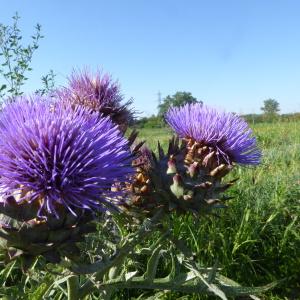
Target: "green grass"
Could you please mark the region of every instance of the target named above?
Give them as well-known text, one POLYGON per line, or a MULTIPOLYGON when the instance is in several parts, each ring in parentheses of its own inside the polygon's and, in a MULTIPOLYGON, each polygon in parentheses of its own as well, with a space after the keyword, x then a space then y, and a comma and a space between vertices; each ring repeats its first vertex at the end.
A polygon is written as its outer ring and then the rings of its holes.
MULTIPOLYGON (((263 160, 261 165, 255 168, 238 167, 229 176, 240 179, 228 193, 235 197, 229 204, 229 208, 224 210, 218 218, 200 218, 196 220, 189 218, 178 218, 175 230, 179 236, 184 236, 189 242, 201 263, 205 266, 213 265, 217 260, 223 269, 222 273, 244 285, 262 285, 276 280, 285 279, 277 288, 267 295, 265 299, 300 299, 300 123, 292 123, 260 124, 252 127, 263 153, 263 160)), ((165 148, 171 132, 166 129, 142 129, 139 136, 147 141, 148 146, 154 149, 158 138, 165 148)), ((200 299, 195 296, 188 299, 200 299)), ((170 299, 175 299, 173 294, 170 299)))
MULTIPOLYGON (((203 217, 196 219, 189 216, 176 217, 174 224, 174 231, 177 236, 186 239, 195 253, 198 260, 203 266, 211 266, 218 262, 223 274, 243 285, 250 285, 259 286, 278 280, 285 279, 274 290, 264 296, 265 300, 277 300, 300 299, 300 123, 290 123, 260 124, 253 127, 263 154, 262 164, 256 168, 236 167, 228 177, 239 179, 228 193, 235 198, 229 202, 229 207, 221 211, 219 218, 213 217, 203 217)), ((26 275, 21 274, 19 264, 13 263, 0 268, 0 296, 5 295, 7 299, 39 299, 34 296, 54 278, 60 279, 61 270, 54 274, 32 270, 26 275)), ((139 137, 146 140, 149 147, 155 151, 158 139, 164 148, 172 134, 169 129, 142 129, 139 137)), ((162 299, 209 299, 196 295, 183 295, 171 293, 167 293, 162 299)), ((118 299, 135 299, 140 291, 120 291, 118 299)), ((57 288, 56 294, 51 295, 51 299, 66 299, 65 294, 57 288)))

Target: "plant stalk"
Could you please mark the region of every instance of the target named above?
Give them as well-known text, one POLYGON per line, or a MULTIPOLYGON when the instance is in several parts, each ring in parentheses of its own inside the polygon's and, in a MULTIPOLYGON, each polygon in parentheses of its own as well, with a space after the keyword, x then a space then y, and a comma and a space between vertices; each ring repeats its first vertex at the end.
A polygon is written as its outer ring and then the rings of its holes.
POLYGON ((71 275, 67 280, 67 290, 68 300, 79 300, 79 279, 77 275, 71 275))
MULTIPOLYGON (((95 281, 101 281, 104 275, 111 267, 119 265, 123 262, 126 257, 131 253, 135 246, 148 236, 153 230, 158 223, 164 215, 163 209, 160 209, 150 220, 146 220, 141 227, 136 233, 134 237, 126 242, 123 246, 119 251, 115 258, 106 263, 95 275, 95 281)), ((79 291, 80 298, 82 298, 89 294, 95 287, 93 282, 91 280, 87 280, 81 287, 79 291)))

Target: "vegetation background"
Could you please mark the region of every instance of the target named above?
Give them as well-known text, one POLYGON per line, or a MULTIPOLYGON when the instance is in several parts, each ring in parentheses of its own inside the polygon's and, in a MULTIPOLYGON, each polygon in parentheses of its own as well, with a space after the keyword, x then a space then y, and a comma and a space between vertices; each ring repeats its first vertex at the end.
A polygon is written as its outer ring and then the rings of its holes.
MULTIPOLYGON (((300 114, 278 115, 276 110, 272 118, 266 114, 245 116, 254 130, 263 153, 263 161, 261 165, 255 168, 247 168, 237 167, 229 176, 239 179, 229 193, 233 198, 229 203, 228 208, 222 211, 218 217, 201 218, 194 220, 188 217, 178 217, 175 230, 178 237, 185 236, 194 250, 196 259, 204 266, 210 266, 216 263, 223 269, 223 274, 244 285, 263 285, 276 280, 281 280, 280 284, 263 298, 275 300, 300 299, 300 133, 300 114)), ((33 38, 33 42, 27 46, 21 46, 21 34, 17 26, 18 17, 16 15, 13 27, 1 27, 0 43, 2 48, 2 64, 0 73, 6 82, 0 84, 0 93, 13 96, 22 94, 21 87, 26 80, 33 52, 38 47, 36 40, 41 38, 39 26, 33 38)), ((4 299, 41 299, 38 292, 45 287, 47 282, 57 278, 58 293, 51 296, 51 299, 64 299, 64 292, 58 288, 66 283, 59 279, 60 273, 53 274, 48 272, 40 273, 32 269, 25 275, 20 272, 20 266, 16 261, 9 264, 2 263, 0 271, 0 296, 4 299)), ((155 151, 158 139, 165 148, 172 132, 167 128, 160 115, 140 120, 134 125, 140 129, 140 139, 145 140, 149 147, 155 151)), ((49 92, 53 87, 54 76, 51 72, 43 78, 44 87, 38 92, 42 94, 49 92)), ((166 292, 161 295, 161 299, 203 299, 196 295, 182 295, 166 292)), ((118 295, 118 299, 140 299, 139 294, 148 295, 141 290, 138 295, 131 291, 123 291, 118 295)))
MULTIPOLYGON (((264 123, 255 125, 253 129, 263 153, 263 161, 261 165, 255 168, 236 167, 230 176, 239 179, 229 192, 233 199, 228 202, 228 208, 221 211, 218 217, 208 217, 196 219, 187 217, 177 217, 175 231, 179 238, 184 236, 189 242, 199 263, 204 266, 212 266, 217 262, 223 274, 245 286, 259 286, 278 280, 279 286, 260 298, 267 300, 296 300, 300 299, 300 158, 300 122, 279 122, 270 124, 264 123)), ((43 299, 38 297, 38 292, 51 280, 57 281, 57 286, 64 286, 59 273, 37 272, 33 267, 25 276, 20 273, 20 266, 16 261, 7 265, 2 265, 0 273, 0 296, 4 299, 43 299)), ((172 133, 168 128, 163 129, 141 129, 140 134, 140 139, 145 139, 147 144, 155 151, 158 139, 165 148, 168 140, 172 133)), ((141 291, 124 290, 117 295, 115 299, 153 299, 151 292, 141 291)), ((165 291, 159 299, 215 299, 204 296, 176 294, 165 291)), ((48 299, 66 299, 63 290, 58 288, 57 294, 53 295, 48 299)), ((160 271, 164 273, 168 266, 164 264, 160 271)), ((98 243, 94 239, 93 246, 98 243)), ((148 243, 154 242, 150 239, 148 243)))
MULTIPOLYGON (((259 145, 263 153, 263 160, 261 165, 255 168, 249 168, 237 167, 230 176, 239 179, 231 189, 230 194, 233 198, 228 204, 228 208, 221 212, 220 217, 212 217, 195 220, 188 218, 178 217, 177 228, 178 235, 187 237, 199 260, 203 266, 212 265, 217 261, 226 276, 244 285, 262 285, 277 280, 283 280, 277 287, 262 299, 300 299, 300 158, 300 122, 278 122, 262 123, 252 126, 259 145)), ((147 144, 154 150, 158 139, 166 147, 171 131, 167 129, 152 129, 140 130, 140 138, 145 139, 147 144)), ((203 299, 195 295, 181 298, 182 299, 203 299)), ((180 296, 170 295, 166 299, 175 299, 180 296)))

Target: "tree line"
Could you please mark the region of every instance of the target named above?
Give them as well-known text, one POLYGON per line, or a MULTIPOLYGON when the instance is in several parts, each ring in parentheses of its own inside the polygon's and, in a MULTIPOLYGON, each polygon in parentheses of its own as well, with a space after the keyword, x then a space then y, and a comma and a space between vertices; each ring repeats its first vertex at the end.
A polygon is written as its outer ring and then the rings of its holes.
MULTIPOLYGON (((169 108, 174 107, 179 107, 188 103, 203 103, 203 101, 199 100, 193 96, 190 92, 180 91, 172 95, 166 96, 158 106, 158 113, 153 115, 149 117, 144 117, 136 120, 134 126, 138 128, 161 128, 166 126, 166 124, 163 117, 169 108)), ((262 114, 246 114, 241 116, 249 123, 277 122, 278 121, 293 121, 300 120, 300 113, 280 114, 280 105, 278 101, 271 98, 264 100, 261 108, 262 114)))

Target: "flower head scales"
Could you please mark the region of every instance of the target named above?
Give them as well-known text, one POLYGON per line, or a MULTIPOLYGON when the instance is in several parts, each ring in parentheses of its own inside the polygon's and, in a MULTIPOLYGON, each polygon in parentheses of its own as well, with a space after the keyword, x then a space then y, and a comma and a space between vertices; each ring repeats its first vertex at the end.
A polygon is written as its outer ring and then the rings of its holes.
POLYGON ((101 193, 109 191, 113 182, 125 180, 132 171, 132 158, 127 140, 123 136, 109 118, 100 117, 81 106, 72 107, 60 102, 55 102, 49 105, 49 101, 45 101, 39 98, 31 99, 22 98, 13 103, 6 106, 0 117, 0 186, 2 194, 20 194, 19 201, 38 202, 40 206, 39 215, 56 214, 57 207, 63 206, 72 212, 75 208, 86 209, 102 208, 106 201, 101 193))
POLYGON ((170 109, 165 116, 167 122, 178 135, 180 138, 190 139, 203 145, 214 148, 219 156, 228 163, 230 164, 234 162, 247 165, 255 165, 260 163, 261 153, 256 144, 256 140, 246 122, 240 117, 232 113, 228 113, 211 108, 200 103, 194 104, 187 104, 181 107, 175 107, 170 109))

